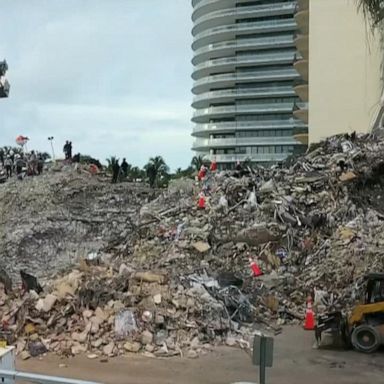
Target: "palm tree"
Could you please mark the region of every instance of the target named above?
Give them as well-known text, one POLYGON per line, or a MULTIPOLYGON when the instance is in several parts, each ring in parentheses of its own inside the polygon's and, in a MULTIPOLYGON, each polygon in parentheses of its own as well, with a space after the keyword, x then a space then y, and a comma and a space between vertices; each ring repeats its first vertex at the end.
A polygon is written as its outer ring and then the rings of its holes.
POLYGON ((107 164, 107 169, 110 173, 111 171, 112 173, 114 165, 120 160, 114 156, 109 157, 111 158, 106 159, 108 166, 107 164))
POLYGON ((142 179, 145 177, 145 173, 143 170, 136 166, 135 166, 131 168, 129 172, 129 178, 134 181, 139 180, 137 179, 142 179))
POLYGON ((357 0, 358 5, 358 9, 360 9, 369 20, 373 28, 378 26, 384 19, 384 5, 382 0, 357 0))
POLYGON ((23 149, 21 147, 17 147, 5 146, 2 148, 2 152, 5 154, 7 154, 11 152, 11 151, 15 154, 19 154, 19 155, 23 154, 23 149))
POLYGON ((204 162, 204 160, 202 156, 194 156, 192 159, 191 164, 193 168, 197 171, 199 171, 204 162))
POLYGON ((144 168, 147 174, 148 180, 149 178, 149 183, 152 188, 159 185, 160 180, 165 177, 168 176, 169 168, 162 157, 161 156, 157 156, 153 158, 150 158, 149 162, 146 164, 144 168))
POLYGON ((122 168, 124 172, 124 177, 126 178, 130 178, 131 173, 133 166, 129 163, 127 163, 127 168, 125 172, 122 166, 122 168))

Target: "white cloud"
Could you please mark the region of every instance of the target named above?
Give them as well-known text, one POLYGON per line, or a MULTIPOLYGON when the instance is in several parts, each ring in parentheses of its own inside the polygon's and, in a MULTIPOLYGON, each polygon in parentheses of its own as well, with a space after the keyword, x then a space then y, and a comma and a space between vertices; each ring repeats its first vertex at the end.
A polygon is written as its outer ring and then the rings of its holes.
POLYGON ((65 139, 72 139, 77 151, 94 155, 102 159, 114 154, 141 165, 151 156, 161 154, 168 160, 171 167, 186 166, 192 156, 190 89, 191 85, 190 74, 191 69, 190 4, 184 0, 65 0, 2 0, 0 57, 6 57, 10 67, 8 75, 12 87, 9 99, 0 101, 0 144, 11 144, 17 134, 28 134, 38 149, 48 149, 47 136, 54 135, 59 149, 65 139))

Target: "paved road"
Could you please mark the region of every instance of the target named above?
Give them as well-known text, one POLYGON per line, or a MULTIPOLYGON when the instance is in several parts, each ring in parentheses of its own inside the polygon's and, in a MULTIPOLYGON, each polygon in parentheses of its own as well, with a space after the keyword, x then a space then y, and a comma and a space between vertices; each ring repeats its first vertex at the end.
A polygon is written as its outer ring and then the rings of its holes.
MULTIPOLYGON (((106 363, 102 363, 82 357, 66 360, 61 360, 54 356, 45 357, 41 360, 30 360, 23 362, 18 362, 19 369, 48 374, 73 377, 98 381, 108 384, 169 384, 173 383, 182 384, 227 384, 239 381, 250 381, 257 382, 257 368, 252 367, 249 356, 240 350, 228 348, 221 348, 196 360, 180 359, 152 359, 136 356, 113 359, 106 363), (67 365, 66 369, 58 367, 62 363, 67 365)), ((322 384, 326 383, 349 384, 375 384, 384 383, 384 352, 373 355, 366 355, 351 351, 326 351, 313 349, 313 334, 305 332, 297 328, 286 328, 281 336, 276 338, 275 355, 275 366, 267 373, 267 384, 322 384)))

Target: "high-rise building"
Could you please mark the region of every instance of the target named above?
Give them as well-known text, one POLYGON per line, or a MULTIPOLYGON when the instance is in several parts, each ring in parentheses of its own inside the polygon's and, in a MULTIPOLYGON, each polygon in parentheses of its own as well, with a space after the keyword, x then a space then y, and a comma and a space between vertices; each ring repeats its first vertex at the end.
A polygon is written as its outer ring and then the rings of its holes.
POLYGON ((382 39, 378 31, 374 34, 371 30, 362 13, 358 11, 357 1, 341 0, 298 0, 298 7, 295 17, 299 30, 296 42, 298 50, 302 58, 295 63, 295 68, 308 83, 296 88, 301 99, 307 103, 295 113, 297 117, 308 123, 309 135, 309 143, 316 142, 334 134, 358 132, 367 132, 382 124, 383 111, 382 104, 384 100, 380 101, 382 89, 382 62, 383 58, 382 39))
POLYGON ((195 110, 192 120, 195 124, 193 131, 194 141, 193 148, 198 154, 216 159, 220 167, 230 168, 238 161, 248 161, 269 164, 284 160, 288 155, 306 151, 307 124, 294 116, 300 114, 303 107, 302 102, 295 91, 303 82, 301 77, 294 67, 295 62, 301 58, 297 51, 295 42, 297 29, 295 18, 297 1, 287 0, 192 0, 193 10, 193 60, 194 70, 192 75, 194 82, 192 91, 195 95, 192 106, 195 110))
POLYGON ((8 70, 8 66, 5 60, 1 62, 0 63, 0 98, 8 97, 9 93, 10 86, 9 83, 5 77, 6 71, 8 70))

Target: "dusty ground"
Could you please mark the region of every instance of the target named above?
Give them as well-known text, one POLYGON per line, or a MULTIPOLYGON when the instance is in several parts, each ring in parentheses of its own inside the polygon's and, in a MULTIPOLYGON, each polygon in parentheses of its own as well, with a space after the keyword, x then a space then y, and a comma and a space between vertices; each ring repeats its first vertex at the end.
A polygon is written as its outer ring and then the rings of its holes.
MULTIPOLYGON (((221 348, 196 360, 180 359, 151 359, 139 356, 113 359, 106 363, 102 363, 97 360, 89 360, 85 357, 66 360, 61 360, 53 356, 46 357, 41 360, 18 361, 18 369, 40 373, 72 377, 98 381, 107 384, 167 384, 175 383, 224 384, 242 381, 258 381, 258 370, 251 365, 250 358, 241 350, 226 348, 221 348), (66 368, 60 368, 59 364, 66 364, 66 368)), ((278 336, 275 341, 275 365, 267 374, 267 384, 322 384, 327 383, 350 384, 377 384, 383 382, 384 372, 384 352, 374 355, 365 355, 350 351, 326 351, 313 349, 313 333, 308 333, 296 328, 287 328, 282 335, 278 336)))

